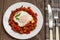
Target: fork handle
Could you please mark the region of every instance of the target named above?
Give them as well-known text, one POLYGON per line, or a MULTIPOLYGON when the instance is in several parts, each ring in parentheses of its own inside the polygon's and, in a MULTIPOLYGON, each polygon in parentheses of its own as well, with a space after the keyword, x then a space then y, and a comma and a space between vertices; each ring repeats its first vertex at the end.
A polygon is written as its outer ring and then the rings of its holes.
POLYGON ((53 40, 53 31, 54 30, 50 29, 50 40, 53 40))
POLYGON ((59 40, 59 27, 56 27, 56 40, 59 40))

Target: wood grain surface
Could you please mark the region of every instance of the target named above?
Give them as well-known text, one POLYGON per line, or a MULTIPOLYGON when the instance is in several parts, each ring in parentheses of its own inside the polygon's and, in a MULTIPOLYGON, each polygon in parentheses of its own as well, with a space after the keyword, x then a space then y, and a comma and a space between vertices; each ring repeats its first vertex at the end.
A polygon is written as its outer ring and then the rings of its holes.
MULTIPOLYGON (((16 39, 7 34, 5 30, 4 31, 3 23, 2 22, 4 13, 8 7, 15 3, 20 2, 28 2, 33 4, 38 7, 41 11, 43 15, 44 19, 45 20, 45 19, 44 6, 44 0, 0 0, 0 40, 19 40, 17 39, 16 39)), ((29 40, 45 40, 45 25, 43 23, 43 26, 40 32, 34 37, 30 39, 26 39, 29 40)), ((43 22, 45 23, 45 21, 43 22)))
MULTIPOLYGON (((0 40, 19 40, 12 37, 6 33, 6 31, 4 30, 3 23, 2 24, 3 16, 7 8, 13 4, 18 2, 28 2, 33 4, 36 6, 40 9, 43 15, 44 18, 44 23, 43 26, 40 32, 36 36, 30 39, 27 39, 27 40, 46 40, 46 39, 49 40, 49 27, 48 26, 45 26, 46 20, 47 19, 47 11, 44 10, 45 7, 47 7, 48 2, 47 1, 49 1, 51 3, 49 0, 0 0, 0 40), (44 6, 44 5, 46 5, 44 6), (46 34, 46 35, 45 35, 46 34)), ((54 4, 52 4, 52 6, 53 8, 56 8, 59 3, 59 8, 60 8, 60 0, 51 0, 54 1, 54 4)), ((55 35, 56 33, 55 33, 55 27, 53 28, 53 33, 55 34, 53 35, 54 36, 54 40, 55 40, 55 38, 56 36, 55 35)), ((59 18, 60 18, 60 12, 59 12, 59 18)), ((60 21, 60 19, 59 20, 60 21)), ((59 32, 60 33, 60 31, 59 32)), ((60 28, 60 27, 59 27, 60 28)), ((59 30, 60 30, 60 29, 59 30)))

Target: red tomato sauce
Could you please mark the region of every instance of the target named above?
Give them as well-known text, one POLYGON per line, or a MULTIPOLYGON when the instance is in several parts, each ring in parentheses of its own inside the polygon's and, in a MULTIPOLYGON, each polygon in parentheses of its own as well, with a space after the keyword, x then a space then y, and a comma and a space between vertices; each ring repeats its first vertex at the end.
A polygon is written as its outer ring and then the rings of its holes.
POLYGON ((9 22, 8 20, 9 24, 10 25, 12 30, 21 34, 28 34, 36 28, 37 24, 37 13, 34 13, 31 9, 30 7, 24 8, 26 7, 21 6, 23 7, 17 8, 17 9, 12 11, 10 17, 9 18, 9 22), (13 18, 17 11, 18 12, 19 11, 26 11, 27 12, 33 17, 34 23, 32 23, 30 22, 23 27, 18 26, 18 22, 17 24, 13 19, 13 18))

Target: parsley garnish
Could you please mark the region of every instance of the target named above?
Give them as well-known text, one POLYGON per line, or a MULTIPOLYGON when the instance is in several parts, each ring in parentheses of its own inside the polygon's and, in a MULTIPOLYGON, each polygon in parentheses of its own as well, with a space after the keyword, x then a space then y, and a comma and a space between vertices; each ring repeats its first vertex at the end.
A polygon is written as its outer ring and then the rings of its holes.
POLYGON ((21 13, 20 13, 15 16, 16 20, 19 20, 18 15, 19 17, 21 13))
POLYGON ((17 17, 22 13, 18 14, 14 17, 17 17))

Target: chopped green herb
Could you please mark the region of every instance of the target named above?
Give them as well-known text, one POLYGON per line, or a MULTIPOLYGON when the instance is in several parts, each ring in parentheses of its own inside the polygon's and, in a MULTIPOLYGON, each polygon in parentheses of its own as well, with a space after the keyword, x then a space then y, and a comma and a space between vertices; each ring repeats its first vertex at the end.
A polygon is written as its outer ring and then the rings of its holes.
POLYGON ((16 18, 16 20, 19 20, 19 18, 16 18))
POLYGON ((21 13, 20 13, 15 16, 16 20, 19 20, 18 15, 19 17, 21 13))
POLYGON ((16 17, 17 17, 22 13, 20 13, 15 16, 16 17))

